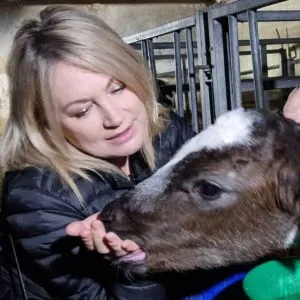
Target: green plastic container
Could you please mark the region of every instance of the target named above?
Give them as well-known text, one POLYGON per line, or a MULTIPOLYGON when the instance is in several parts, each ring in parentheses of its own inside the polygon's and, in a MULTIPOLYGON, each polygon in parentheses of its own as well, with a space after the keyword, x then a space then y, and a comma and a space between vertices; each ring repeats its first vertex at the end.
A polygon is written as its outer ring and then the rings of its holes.
POLYGON ((280 260, 272 260, 262 264, 252 269, 246 276, 243 281, 243 288, 248 297, 252 300, 300 300, 300 258, 287 258, 280 260))

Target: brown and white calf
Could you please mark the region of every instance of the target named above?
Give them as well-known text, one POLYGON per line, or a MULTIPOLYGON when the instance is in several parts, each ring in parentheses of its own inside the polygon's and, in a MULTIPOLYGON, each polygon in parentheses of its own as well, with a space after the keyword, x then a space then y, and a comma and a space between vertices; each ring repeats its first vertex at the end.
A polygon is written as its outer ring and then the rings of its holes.
POLYGON ((279 116, 271 116, 267 118, 256 112, 239 109, 227 113, 218 118, 215 124, 207 128, 184 145, 171 161, 121 199, 108 205, 101 215, 107 229, 115 232, 123 238, 135 240, 143 250, 135 252, 123 258, 118 262, 129 264, 136 272, 153 271, 204 269, 252 261, 279 250, 291 247, 297 236, 300 210, 300 127, 292 121, 279 116))

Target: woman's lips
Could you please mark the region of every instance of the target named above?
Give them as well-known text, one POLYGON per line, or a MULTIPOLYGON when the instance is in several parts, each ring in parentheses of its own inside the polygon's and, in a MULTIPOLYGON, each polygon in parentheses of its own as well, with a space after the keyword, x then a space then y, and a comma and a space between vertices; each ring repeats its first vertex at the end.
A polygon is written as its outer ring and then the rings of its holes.
POLYGON ((125 130, 122 132, 108 139, 109 142, 116 144, 120 144, 124 143, 128 141, 132 138, 133 134, 133 129, 131 125, 130 127, 125 130))

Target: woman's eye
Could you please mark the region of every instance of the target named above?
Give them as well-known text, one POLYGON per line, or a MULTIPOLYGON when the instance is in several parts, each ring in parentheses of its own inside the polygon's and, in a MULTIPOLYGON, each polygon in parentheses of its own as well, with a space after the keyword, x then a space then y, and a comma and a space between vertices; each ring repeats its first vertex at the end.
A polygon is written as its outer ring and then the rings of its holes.
POLYGON ((216 185, 207 181, 203 180, 197 183, 196 188, 201 197, 205 200, 209 201, 216 200, 220 195, 222 191, 222 189, 216 185))
POLYGON ((125 85, 122 83, 117 83, 113 85, 110 92, 112 94, 117 94, 121 92, 121 91, 125 89, 125 85))
POLYGON ((90 109, 90 107, 88 107, 84 109, 79 112, 74 114, 74 117, 79 119, 87 115, 90 109))

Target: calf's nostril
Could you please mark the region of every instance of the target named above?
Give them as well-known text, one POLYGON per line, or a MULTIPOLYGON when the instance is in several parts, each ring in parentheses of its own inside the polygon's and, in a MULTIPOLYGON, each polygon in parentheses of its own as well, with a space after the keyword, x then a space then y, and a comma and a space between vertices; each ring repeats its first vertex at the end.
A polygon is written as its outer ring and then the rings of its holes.
POLYGON ((120 202, 121 201, 113 201, 111 202, 105 206, 103 210, 99 216, 99 219, 105 224, 110 224, 119 220, 122 219, 122 206, 120 202))
POLYGON ((99 216, 99 220, 103 222, 105 224, 107 224, 112 223, 115 218, 114 217, 114 213, 113 215, 112 211, 108 210, 104 210, 99 216))

